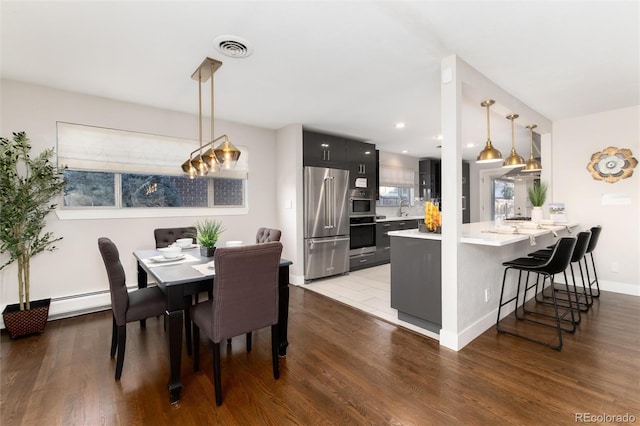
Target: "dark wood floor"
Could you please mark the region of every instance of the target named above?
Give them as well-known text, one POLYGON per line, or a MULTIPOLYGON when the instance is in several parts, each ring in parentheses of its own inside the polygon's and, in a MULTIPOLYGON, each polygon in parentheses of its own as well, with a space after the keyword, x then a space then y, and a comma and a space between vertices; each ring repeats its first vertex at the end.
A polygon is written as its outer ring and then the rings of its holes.
POLYGON ((270 332, 266 329, 254 334, 253 352, 246 354, 244 339, 238 337, 222 356, 224 404, 217 408, 214 403, 210 347, 202 344, 202 372, 192 374, 191 361, 185 354, 182 375, 184 388, 182 401, 171 406, 166 387, 168 377, 167 356, 162 319, 149 319, 146 331, 135 324, 129 324, 126 356, 122 380, 114 382, 115 361, 109 357, 111 322, 110 311, 50 322, 44 335, 11 341, 4 331, 1 338, 1 425, 249 425, 268 424, 272 425, 415 424, 419 425, 576 424, 576 412, 597 415, 632 415, 640 423, 640 298, 604 292, 575 335, 565 335, 565 347, 561 353, 510 336, 498 335, 493 327, 458 353, 439 347, 438 342, 385 322, 320 295, 292 285, 289 330, 290 345, 287 356, 281 359, 281 378, 275 382, 270 367, 270 332))

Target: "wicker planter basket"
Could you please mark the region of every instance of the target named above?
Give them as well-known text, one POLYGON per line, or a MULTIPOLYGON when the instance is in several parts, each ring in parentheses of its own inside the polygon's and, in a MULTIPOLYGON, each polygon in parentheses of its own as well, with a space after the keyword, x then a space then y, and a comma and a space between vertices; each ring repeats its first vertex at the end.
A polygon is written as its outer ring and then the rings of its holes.
POLYGON ((43 333, 47 322, 50 303, 52 299, 43 299, 30 302, 31 309, 20 311, 18 304, 7 305, 2 313, 5 326, 9 334, 12 339, 19 337, 43 333))

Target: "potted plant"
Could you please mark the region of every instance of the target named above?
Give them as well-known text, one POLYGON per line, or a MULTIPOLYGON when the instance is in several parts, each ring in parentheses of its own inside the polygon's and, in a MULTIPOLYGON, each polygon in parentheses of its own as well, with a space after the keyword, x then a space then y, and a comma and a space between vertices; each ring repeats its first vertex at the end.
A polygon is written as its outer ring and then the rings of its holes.
POLYGON ((546 200, 547 191, 548 187, 547 184, 541 181, 536 181, 532 186, 528 188, 528 193, 529 199, 533 207, 531 217, 531 221, 538 223, 543 219, 542 205, 543 206, 546 200))
POLYGON ((30 258, 44 251, 52 251, 57 247, 53 244, 63 238, 57 238, 50 232, 44 232, 47 215, 57 207, 52 200, 62 192, 64 185, 63 174, 50 159, 54 154, 53 148, 46 149, 33 158, 30 154, 31 148, 30 141, 25 132, 13 133, 13 139, 0 138, 0 254, 5 262, 0 265, 0 270, 16 262, 19 299, 19 304, 7 305, 3 313, 4 323, 12 338, 37 333, 42 333, 47 320, 50 299, 30 301, 30 258))
POLYGON ((200 246, 200 252, 203 257, 213 257, 215 250, 215 245, 218 240, 220 235, 225 229, 220 221, 206 219, 195 224, 196 232, 196 239, 200 246))

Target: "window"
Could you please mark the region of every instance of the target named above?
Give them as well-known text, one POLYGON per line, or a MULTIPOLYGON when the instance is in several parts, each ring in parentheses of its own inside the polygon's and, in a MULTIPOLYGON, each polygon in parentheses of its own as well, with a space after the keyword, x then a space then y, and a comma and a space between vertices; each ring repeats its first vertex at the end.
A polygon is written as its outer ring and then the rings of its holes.
POLYGON ((493 220, 498 217, 506 218, 515 216, 514 191, 514 182, 510 180, 494 179, 493 182, 494 187, 493 196, 494 201, 493 206, 493 220))
POLYGON ((414 187, 379 186, 379 198, 376 203, 377 206, 384 207, 392 207, 411 206, 414 198, 414 187))
MULTIPOLYGON (((174 158, 182 159, 199 143, 175 138, 65 123, 58 123, 58 161, 67 167, 63 174, 66 182, 63 201, 63 211, 122 211, 117 217, 129 217, 127 211, 137 210, 135 217, 156 216, 158 212, 164 209, 224 208, 226 214, 246 214, 246 196, 248 172, 248 153, 245 147, 239 147, 241 154, 239 164, 232 170, 217 171, 205 177, 190 179, 180 171, 180 162, 174 158), (140 209, 146 209, 148 213, 140 213, 140 209)), ((173 210, 172 216, 181 210, 173 210)), ((197 214, 213 214, 209 211, 197 214)))

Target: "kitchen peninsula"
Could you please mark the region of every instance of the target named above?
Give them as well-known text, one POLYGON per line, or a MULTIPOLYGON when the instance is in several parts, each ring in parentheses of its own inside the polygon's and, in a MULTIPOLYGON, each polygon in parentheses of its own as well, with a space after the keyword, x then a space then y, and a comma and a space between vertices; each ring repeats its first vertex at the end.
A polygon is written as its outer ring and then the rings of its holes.
MULTIPOLYGON (((531 222, 514 223, 515 227, 495 227, 494 222, 463 223, 459 251, 459 280, 465 283, 465 293, 459 295, 462 308, 471 314, 469 318, 477 319, 493 315, 494 322, 502 280, 502 262, 526 255, 532 251, 553 244, 556 238, 573 232, 575 224, 545 226, 537 229, 531 228, 531 222)), ((391 239, 391 306, 399 311, 397 318, 438 334, 442 326, 441 238, 441 234, 422 233, 415 229, 410 230, 392 231, 388 233, 391 239)), ((505 291, 515 293, 515 285, 510 285, 505 291)))

